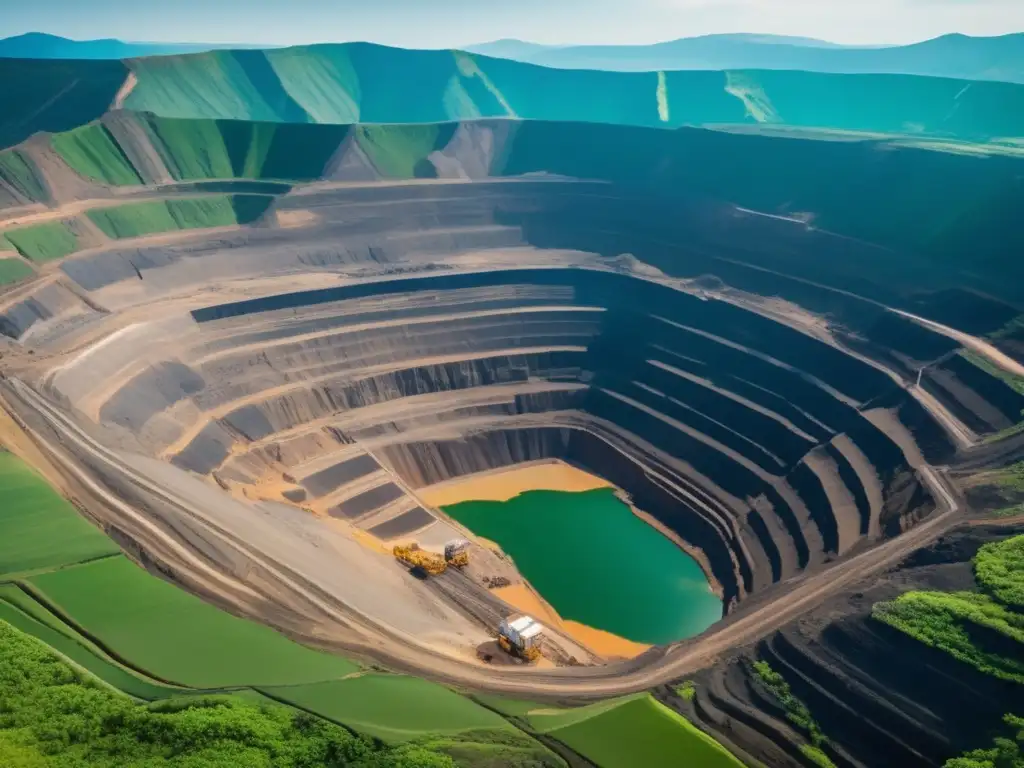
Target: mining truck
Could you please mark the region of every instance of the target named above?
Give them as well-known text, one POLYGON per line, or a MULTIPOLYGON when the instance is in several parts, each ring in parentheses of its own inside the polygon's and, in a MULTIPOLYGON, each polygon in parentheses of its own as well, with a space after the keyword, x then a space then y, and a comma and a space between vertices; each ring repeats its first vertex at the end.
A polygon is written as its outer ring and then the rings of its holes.
POLYGON ((439 575, 447 569, 447 560, 440 555, 421 549, 416 542, 405 545, 396 545, 393 549, 393 553, 396 558, 410 567, 413 571, 420 571, 429 575, 439 575))
POLYGON ((455 567, 462 568, 469 564, 469 557, 468 550, 470 542, 464 539, 456 539, 447 543, 445 547, 444 554, 445 559, 448 564, 455 567))
POLYGON ((500 646, 505 652, 529 662, 535 662, 540 656, 540 643, 543 636, 543 626, 530 616, 524 615, 515 615, 505 619, 500 623, 498 631, 498 641, 500 646))

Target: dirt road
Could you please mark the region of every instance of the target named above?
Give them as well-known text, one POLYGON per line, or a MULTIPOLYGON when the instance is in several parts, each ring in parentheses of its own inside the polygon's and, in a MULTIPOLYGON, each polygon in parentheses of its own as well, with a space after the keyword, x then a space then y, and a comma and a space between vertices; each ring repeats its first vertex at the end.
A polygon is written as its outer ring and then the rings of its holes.
MULTIPOLYGON (((819 573, 793 580, 787 592, 784 584, 777 598, 744 613, 743 608, 701 637, 650 651, 634 659, 601 667, 571 667, 552 669, 513 667, 490 667, 440 652, 420 640, 332 598, 320 586, 301 578, 301 564, 275 561, 210 523, 206 515, 189 508, 189 501, 130 468, 117 454, 96 442, 75 423, 27 385, 10 378, 4 382, 20 404, 32 408, 60 437, 61 447, 46 445, 54 459, 92 486, 92 490, 111 504, 124 505, 75 466, 72 455, 85 456, 93 465, 126 478, 156 494, 230 546, 242 552, 278 581, 284 590, 317 607, 343 625, 356 628, 368 638, 366 644, 354 644, 353 650, 370 653, 385 663, 430 678, 474 689, 519 695, 567 698, 595 698, 636 692, 688 674, 707 665, 732 648, 758 640, 861 579, 893 565, 959 522, 959 506, 944 477, 929 466, 921 469, 922 480, 929 486, 940 508, 935 515, 903 535, 819 573)), ((219 573, 219 579, 234 580, 231 576, 219 573)), ((194 564, 194 558, 183 560, 184 565, 194 564)), ((232 591, 247 588, 238 582, 232 591)), ((168 538, 166 533, 159 529, 157 535, 168 538)))

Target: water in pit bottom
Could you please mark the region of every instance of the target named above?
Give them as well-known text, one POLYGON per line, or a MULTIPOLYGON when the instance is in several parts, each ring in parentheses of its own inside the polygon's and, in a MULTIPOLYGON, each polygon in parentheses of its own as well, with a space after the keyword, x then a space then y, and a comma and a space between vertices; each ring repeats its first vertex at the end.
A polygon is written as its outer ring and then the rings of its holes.
POLYGON ((443 507, 446 513, 478 535, 496 542, 512 557, 521 573, 564 619, 572 620, 643 644, 665 644, 697 635, 722 617, 722 602, 712 591, 699 564, 668 538, 636 516, 608 487, 584 492, 528 491, 506 501, 469 501, 443 507))

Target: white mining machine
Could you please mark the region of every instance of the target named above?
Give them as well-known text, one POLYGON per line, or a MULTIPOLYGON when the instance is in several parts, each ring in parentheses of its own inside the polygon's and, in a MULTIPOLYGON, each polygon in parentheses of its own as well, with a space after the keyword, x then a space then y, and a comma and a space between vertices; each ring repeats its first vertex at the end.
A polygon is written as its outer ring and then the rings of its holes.
POLYGON ((507 618, 500 623, 498 631, 498 641, 500 646, 505 652, 529 662, 536 661, 540 656, 540 643, 543 636, 543 626, 530 616, 524 615, 514 615, 507 618))

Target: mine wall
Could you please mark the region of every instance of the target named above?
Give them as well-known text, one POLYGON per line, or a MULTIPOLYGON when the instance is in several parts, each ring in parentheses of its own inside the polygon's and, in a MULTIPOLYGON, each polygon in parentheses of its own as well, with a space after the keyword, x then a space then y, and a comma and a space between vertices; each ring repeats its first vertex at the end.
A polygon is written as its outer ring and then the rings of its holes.
POLYGON ((990 742, 993 730, 1007 711, 1019 711, 1024 704, 1024 694, 1017 683, 1002 681, 871 618, 871 606, 908 590, 968 590, 975 587, 970 560, 982 544, 1015 534, 1015 530, 997 526, 961 528, 911 556, 897 568, 858 587, 856 592, 838 597, 711 670, 696 675, 698 693, 691 708, 695 718, 712 733, 722 735, 752 755, 775 765, 801 765, 797 748, 807 740, 788 723, 785 712, 759 682, 750 665, 753 660, 764 660, 785 678, 795 696, 805 703, 828 741, 825 750, 836 764, 855 768, 931 767, 990 742), (775 754, 780 744, 789 757, 775 754))
POLYGON ((916 473, 923 456, 950 451, 950 438, 912 397, 875 364, 849 355, 843 348, 739 305, 680 290, 656 278, 606 270, 550 267, 476 271, 437 271, 215 305, 193 310, 189 321, 166 321, 176 336, 160 353, 131 358, 143 338, 105 346, 90 355, 91 384, 76 378, 72 367, 51 378, 49 387, 109 428, 122 430, 150 453, 219 483, 277 486, 284 499, 345 520, 379 537, 426 536, 448 524, 405 491, 476 472, 544 459, 563 459, 603 476, 626 492, 635 506, 670 531, 704 563, 729 604, 873 541, 898 534, 929 514, 934 505, 916 473))

